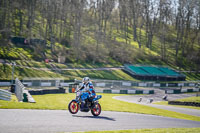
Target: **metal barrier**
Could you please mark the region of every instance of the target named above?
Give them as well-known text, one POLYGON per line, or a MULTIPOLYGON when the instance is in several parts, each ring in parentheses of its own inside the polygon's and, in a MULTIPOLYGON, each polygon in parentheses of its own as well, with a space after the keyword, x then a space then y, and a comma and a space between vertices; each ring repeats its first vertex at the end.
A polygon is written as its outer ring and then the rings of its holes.
MULTIPOLYGON (((113 80, 105 80, 95 79, 91 79, 95 87, 116 88, 116 87, 120 88, 127 87, 157 87, 155 88, 164 87, 194 87, 198 85, 198 82, 191 83, 187 82, 177 83, 166 83, 148 82, 125 81, 113 80)), ((35 78, 26 78, 28 79, 23 79, 22 82, 25 86, 32 87, 54 87, 58 88, 59 86, 68 87, 73 81, 69 81, 62 79, 43 78, 39 79, 35 78)), ((0 86, 9 86, 11 85, 10 80, 4 80, 0 81, 0 86)))
POLYGON ((4 100, 9 101, 11 100, 11 92, 1 89, 0 90, 0 100, 4 100))
POLYGON ((24 78, 22 81, 22 83, 27 85, 28 87, 32 86, 35 87, 57 87, 57 89, 60 85, 63 86, 68 86, 68 83, 63 81, 65 80, 61 78, 24 78))
POLYGON ((29 90, 25 90, 25 87, 22 83, 18 78, 16 78, 15 83, 15 93, 17 98, 19 102, 26 102, 35 103, 35 101, 28 91, 29 90))
POLYGON ((19 102, 23 101, 23 94, 25 87, 24 86, 18 78, 16 78, 15 83, 16 87, 15 85, 15 94, 19 102))

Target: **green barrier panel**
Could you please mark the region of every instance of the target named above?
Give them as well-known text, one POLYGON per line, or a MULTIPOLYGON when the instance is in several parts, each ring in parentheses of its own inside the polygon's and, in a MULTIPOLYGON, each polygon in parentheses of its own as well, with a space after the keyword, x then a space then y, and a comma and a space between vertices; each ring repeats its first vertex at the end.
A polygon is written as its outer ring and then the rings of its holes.
POLYGON ((168 87, 178 87, 178 83, 168 83, 168 87))
POLYGON ((138 86, 138 83, 132 83, 132 86, 138 86))
POLYGON ((120 94, 128 94, 128 91, 126 90, 120 90, 120 94))
POLYGON ((136 94, 143 94, 143 91, 141 90, 136 90, 136 94))
POLYGON ((69 93, 72 93, 72 88, 69 88, 69 93))
POLYGON ((154 94, 154 90, 151 90, 150 89, 149 94, 154 94))
POLYGON ((173 90, 174 92, 174 94, 178 94, 181 93, 181 90, 173 90))
POLYGON ((112 93, 111 90, 103 90, 103 93, 112 93))
POLYGON ((193 89, 187 89, 187 92, 193 92, 193 89))
POLYGON ((184 86, 189 86, 189 83, 184 83, 184 86))
POLYGON ((166 83, 162 83, 161 82, 160 87, 166 87, 166 83))
POLYGON ((23 102, 28 102, 28 97, 26 93, 23 93, 23 102))

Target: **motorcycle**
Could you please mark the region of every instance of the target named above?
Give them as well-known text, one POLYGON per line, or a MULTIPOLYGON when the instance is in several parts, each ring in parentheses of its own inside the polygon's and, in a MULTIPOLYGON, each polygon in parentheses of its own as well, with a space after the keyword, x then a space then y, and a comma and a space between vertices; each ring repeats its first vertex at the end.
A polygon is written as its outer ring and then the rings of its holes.
POLYGON ((70 113, 75 114, 80 110, 82 112, 89 112, 91 110, 92 115, 95 116, 99 116, 101 112, 101 106, 98 101, 102 96, 101 95, 97 95, 93 98, 87 98, 85 101, 85 102, 81 100, 81 97, 87 97, 88 93, 87 95, 87 92, 82 92, 81 90, 77 90, 76 93, 76 98, 71 101, 68 106, 68 109, 70 113), (85 107, 87 108, 83 108, 83 106, 85 107))

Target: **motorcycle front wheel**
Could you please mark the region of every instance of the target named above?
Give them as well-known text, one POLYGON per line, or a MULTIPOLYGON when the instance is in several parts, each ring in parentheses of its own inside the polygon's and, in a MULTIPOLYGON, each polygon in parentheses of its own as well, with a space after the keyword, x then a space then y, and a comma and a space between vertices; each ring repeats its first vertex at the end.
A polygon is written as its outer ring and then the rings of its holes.
POLYGON ((76 114, 78 112, 79 108, 79 106, 77 102, 73 100, 69 103, 68 108, 69 112, 73 114, 76 114))
POLYGON ((91 114, 92 112, 93 116, 99 116, 101 112, 101 107, 99 103, 95 103, 92 109, 91 110, 91 114))

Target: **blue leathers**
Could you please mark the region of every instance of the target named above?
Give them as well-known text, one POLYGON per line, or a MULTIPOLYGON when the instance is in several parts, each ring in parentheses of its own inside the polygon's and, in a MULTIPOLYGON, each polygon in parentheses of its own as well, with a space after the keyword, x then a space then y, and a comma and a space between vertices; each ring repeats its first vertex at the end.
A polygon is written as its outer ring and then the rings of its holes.
POLYGON ((81 100, 84 101, 87 99, 93 98, 97 95, 96 94, 94 90, 92 82, 87 82, 89 83, 82 83, 81 89, 82 91, 81 100))

